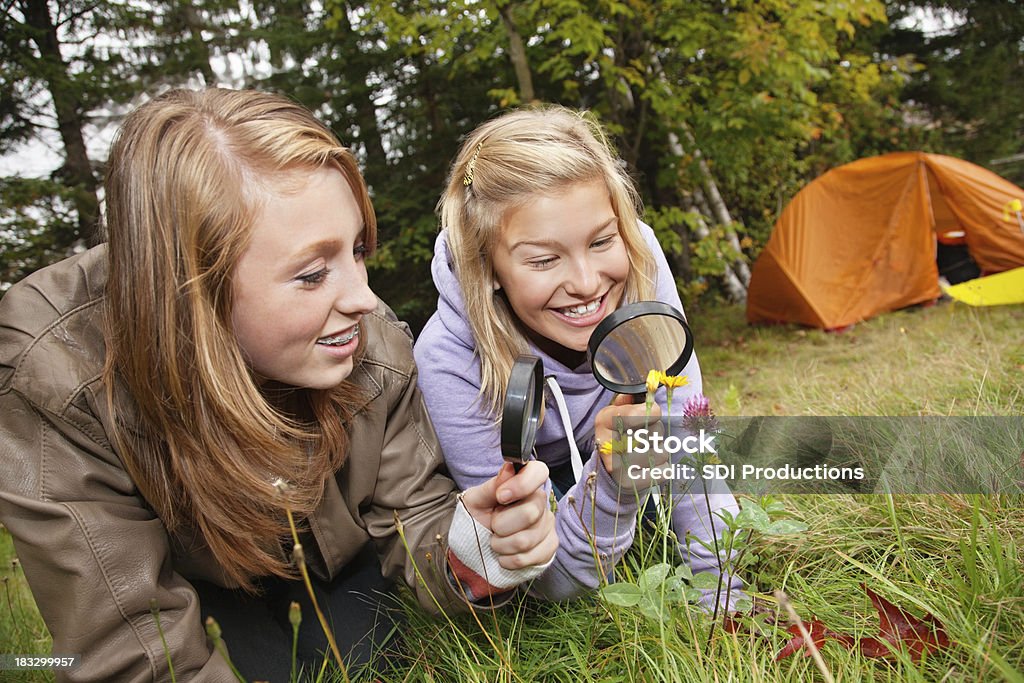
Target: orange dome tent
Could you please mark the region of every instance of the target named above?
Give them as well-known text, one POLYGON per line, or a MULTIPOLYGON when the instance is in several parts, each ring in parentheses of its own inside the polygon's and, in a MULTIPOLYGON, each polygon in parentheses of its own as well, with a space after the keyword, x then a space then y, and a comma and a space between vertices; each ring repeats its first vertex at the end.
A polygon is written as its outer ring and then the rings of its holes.
POLYGON ((829 171, 803 188, 782 212, 766 246, 755 263, 748 292, 747 313, 748 322, 795 322, 826 329, 840 328, 884 312, 939 298, 936 240, 964 240, 971 256, 985 274, 1024 266, 1024 235, 1016 220, 1004 221, 1004 208, 1011 200, 1024 198, 1024 190, 989 171, 957 158, 918 152, 899 152, 860 160, 829 171))

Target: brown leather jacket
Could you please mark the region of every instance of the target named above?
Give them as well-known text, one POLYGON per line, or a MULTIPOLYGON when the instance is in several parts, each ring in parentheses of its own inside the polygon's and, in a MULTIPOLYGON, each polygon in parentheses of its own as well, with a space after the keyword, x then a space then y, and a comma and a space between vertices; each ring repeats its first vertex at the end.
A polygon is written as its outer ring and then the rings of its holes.
MULTIPOLYGON (((108 436, 111 421, 101 374, 105 351, 101 329, 107 251, 102 245, 43 270, 12 287, 0 302, 0 519, 10 531, 40 611, 53 636, 53 653, 81 655, 78 668, 57 674, 62 680, 119 681, 170 680, 165 654, 149 604, 155 599, 178 680, 235 681, 222 658, 210 652, 190 578, 202 578, 230 587, 209 552, 190 538, 171 537, 133 484, 108 436)), ((446 539, 455 503, 455 486, 442 472, 443 460, 417 388, 410 333, 383 304, 363 322, 368 341, 365 356, 350 376, 369 397, 350 424, 351 456, 325 490, 323 501, 310 522, 317 552, 307 544, 307 560, 318 575, 332 578, 368 540, 374 540, 385 575, 406 580, 424 605, 435 610, 434 597, 444 608, 464 604, 447 581, 446 539), (396 531, 395 512, 402 521, 411 558, 396 531), (416 567, 429 585, 416 578, 416 567)), ((134 412, 131 403, 123 400, 116 410, 130 420, 134 412)))

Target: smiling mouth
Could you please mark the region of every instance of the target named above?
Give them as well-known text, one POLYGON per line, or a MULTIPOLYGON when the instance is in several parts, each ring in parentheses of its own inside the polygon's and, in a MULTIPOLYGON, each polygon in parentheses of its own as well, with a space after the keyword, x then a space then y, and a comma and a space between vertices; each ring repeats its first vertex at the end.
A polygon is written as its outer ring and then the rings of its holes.
POLYGON ((604 294, 602 296, 587 303, 568 307, 554 309, 559 313, 569 318, 582 318, 595 312, 599 309, 604 298, 604 294))
POLYGON ((319 338, 316 343, 321 345, 332 346, 341 346, 347 344, 359 335, 359 326, 357 323, 348 334, 319 338))

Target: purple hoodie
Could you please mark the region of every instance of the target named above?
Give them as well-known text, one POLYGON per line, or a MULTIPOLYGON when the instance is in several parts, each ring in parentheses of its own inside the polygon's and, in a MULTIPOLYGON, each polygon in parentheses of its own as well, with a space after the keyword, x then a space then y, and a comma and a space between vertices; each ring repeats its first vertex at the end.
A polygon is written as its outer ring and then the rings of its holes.
MULTIPOLYGON (((452 477, 463 490, 484 482, 496 474, 503 463, 499 442, 499 423, 479 401, 480 367, 473 335, 465 315, 461 287, 454 274, 444 230, 436 240, 432 268, 433 280, 439 293, 438 308, 419 335, 414 348, 420 387, 452 477)), ((620 490, 595 454, 585 462, 581 478, 560 500, 555 519, 560 546, 551 567, 534 582, 531 591, 549 599, 566 599, 597 588, 633 542, 638 506, 634 491, 620 490)), ((546 376, 554 375, 563 392, 574 434, 584 460, 592 455, 595 416, 614 396, 596 382, 587 363, 576 369, 569 368, 533 346, 529 352, 541 358, 546 376)), ((689 493, 676 493, 671 525, 681 540, 687 532, 708 542, 713 536, 702 492, 698 484, 689 493)), ((545 417, 537 432, 536 458, 555 468, 570 461, 567 438, 550 392, 546 391, 545 417)), ((682 310, 682 306, 663 251, 649 226, 641 224, 641 231, 657 262, 656 299, 682 310)), ((673 413, 679 415, 686 398, 702 392, 702 378, 695 353, 681 374, 689 376, 689 384, 673 393, 673 413)), ((695 573, 716 568, 714 554, 695 541, 679 549, 695 573)), ((727 509, 735 515, 739 509, 727 487, 718 483, 710 492, 712 511, 727 509)), ((658 396, 663 415, 668 415, 663 388, 658 396)), ((715 517, 719 535, 723 524, 715 517)))

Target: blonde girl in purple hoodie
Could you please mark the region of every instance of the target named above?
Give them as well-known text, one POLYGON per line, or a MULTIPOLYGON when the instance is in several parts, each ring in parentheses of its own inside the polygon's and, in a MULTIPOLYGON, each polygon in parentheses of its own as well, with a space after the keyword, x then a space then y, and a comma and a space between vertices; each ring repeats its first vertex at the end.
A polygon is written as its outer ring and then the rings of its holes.
MULTIPOLYGON (((597 588, 632 543, 642 494, 620 471, 615 456, 598 452, 597 445, 611 437, 614 417, 643 415, 645 409, 601 387, 592 375, 585 347, 596 325, 623 304, 656 299, 683 310, 667 261, 651 229, 639 220, 640 197, 599 126, 590 116, 556 106, 512 111, 481 125, 467 137, 451 168, 447 185, 438 206, 442 229, 435 246, 431 272, 439 293, 438 308, 414 345, 420 385, 452 476, 464 489, 486 480, 501 468, 498 419, 509 372, 518 354, 530 353, 542 359, 546 375, 554 375, 565 399, 562 412, 550 394, 534 452, 550 468, 553 487, 560 500, 556 517, 560 546, 552 566, 534 583, 534 592, 552 599, 566 599, 597 588)), ((703 544, 721 533, 720 510, 738 511, 728 487, 718 484, 710 487, 711 516, 699 486, 668 498, 681 555, 695 571, 717 570, 719 562, 703 544)), ((682 372, 689 382, 673 396, 673 414, 689 399, 698 399, 703 384, 696 354, 682 372)), ((668 413, 663 389, 659 398, 661 412, 668 413)), ((723 585, 738 588, 738 582, 730 579, 723 585)))

